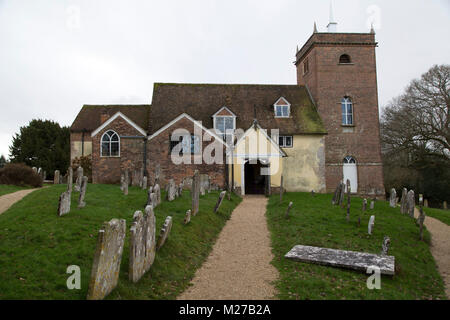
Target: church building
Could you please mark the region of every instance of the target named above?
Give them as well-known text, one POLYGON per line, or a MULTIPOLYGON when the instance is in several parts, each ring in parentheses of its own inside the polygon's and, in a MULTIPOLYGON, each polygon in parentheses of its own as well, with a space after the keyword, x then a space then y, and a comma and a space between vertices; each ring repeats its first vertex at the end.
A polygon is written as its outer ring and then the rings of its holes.
POLYGON ((299 191, 332 192, 340 181, 350 180, 351 192, 375 197, 385 195, 381 155, 375 49, 377 45, 373 28, 367 33, 340 33, 336 31, 336 24, 331 17, 327 32, 318 32, 315 25, 312 35, 296 53, 297 84, 285 85, 154 83, 152 105, 84 105, 71 126, 71 160, 81 156, 91 156, 93 183, 119 183, 121 174, 126 170, 144 172, 151 183, 155 178, 155 167, 161 170, 160 180, 163 185, 171 178, 178 184, 196 171, 209 175, 211 182, 221 188, 232 186, 242 195, 273 192, 280 188, 281 182, 284 189, 292 192, 299 191))

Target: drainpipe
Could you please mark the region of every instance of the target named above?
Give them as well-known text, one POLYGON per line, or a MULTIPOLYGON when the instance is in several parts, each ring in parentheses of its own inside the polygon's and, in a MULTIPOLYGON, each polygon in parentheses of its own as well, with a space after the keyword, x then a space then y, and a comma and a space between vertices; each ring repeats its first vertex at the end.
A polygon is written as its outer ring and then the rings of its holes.
POLYGON ((144 145, 143 146, 143 160, 144 176, 148 177, 147 166, 146 168, 147 154, 147 141, 148 141, 147 137, 144 137, 143 141, 144 145))

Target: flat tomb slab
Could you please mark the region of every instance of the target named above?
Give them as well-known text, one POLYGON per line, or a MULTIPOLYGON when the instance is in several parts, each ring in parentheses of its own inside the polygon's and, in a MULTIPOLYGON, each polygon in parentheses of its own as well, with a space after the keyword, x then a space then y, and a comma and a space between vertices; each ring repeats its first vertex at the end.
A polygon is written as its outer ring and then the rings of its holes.
POLYGON ((381 274, 390 275, 395 275, 395 257, 359 252, 341 250, 326 248, 298 245, 295 245, 285 256, 285 258, 297 261, 317 264, 329 266, 345 268, 366 272, 368 267, 373 266, 380 268, 381 274))

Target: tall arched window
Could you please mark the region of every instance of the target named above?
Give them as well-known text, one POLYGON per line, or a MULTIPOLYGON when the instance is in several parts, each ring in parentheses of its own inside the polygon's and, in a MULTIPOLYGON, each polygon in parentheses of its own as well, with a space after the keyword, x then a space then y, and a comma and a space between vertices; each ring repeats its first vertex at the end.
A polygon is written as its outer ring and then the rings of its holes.
POLYGON ((345 54, 344 54, 340 56, 339 61, 340 64, 347 64, 351 63, 351 59, 349 55, 345 54))
POLYGON ((116 157, 120 156, 120 139, 117 133, 111 130, 105 132, 102 137, 101 140, 101 156, 104 157, 116 157))
POLYGON ((341 99, 342 113, 342 124, 345 125, 353 125, 353 106, 352 101, 349 97, 345 97, 341 99))

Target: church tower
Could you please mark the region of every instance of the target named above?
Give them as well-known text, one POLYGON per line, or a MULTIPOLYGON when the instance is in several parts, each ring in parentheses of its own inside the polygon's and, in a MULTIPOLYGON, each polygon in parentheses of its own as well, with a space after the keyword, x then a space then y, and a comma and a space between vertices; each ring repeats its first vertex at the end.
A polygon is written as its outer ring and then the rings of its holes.
POLYGON ((326 187, 328 192, 333 191, 339 182, 349 179, 351 183, 351 191, 359 194, 383 196, 385 192, 384 187, 381 153, 375 49, 377 44, 373 27, 369 33, 339 33, 330 7, 330 22, 327 28, 327 32, 318 32, 315 24, 313 34, 296 54, 297 83, 307 87, 312 96, 325 125, 328 134, 325 139, 325 145, 326 187))

